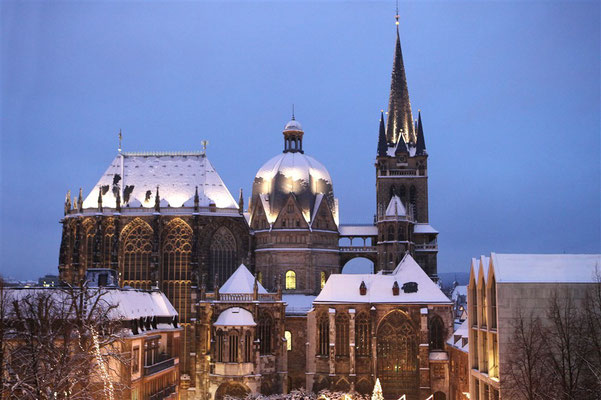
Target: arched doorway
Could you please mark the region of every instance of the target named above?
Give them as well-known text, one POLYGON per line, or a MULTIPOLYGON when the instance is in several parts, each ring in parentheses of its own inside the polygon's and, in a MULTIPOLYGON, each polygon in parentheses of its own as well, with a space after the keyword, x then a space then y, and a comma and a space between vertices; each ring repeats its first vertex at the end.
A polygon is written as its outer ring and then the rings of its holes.
POLYGON ((439 391, 439 392, 434 393, 433 398, 433 400, 446 400, 446 394, 442 392, 439 391))
POLYGON ((392 311, 380 323, 377 330, 377 375, 381 382, 383 394, 386 398, 398 398, 405 393, 408 399, 417 398, 419 390, 418 348, 417 333, 408 317, 400 311, 392 311))
POLYGON ((240 398, 238 399, 243 399, 250 393, 250 389, 244 385, 240 383, 236 382, 228 382, 220 385, 215 394, 215 400, 223 400, 226 395, 233 397, 240 398))

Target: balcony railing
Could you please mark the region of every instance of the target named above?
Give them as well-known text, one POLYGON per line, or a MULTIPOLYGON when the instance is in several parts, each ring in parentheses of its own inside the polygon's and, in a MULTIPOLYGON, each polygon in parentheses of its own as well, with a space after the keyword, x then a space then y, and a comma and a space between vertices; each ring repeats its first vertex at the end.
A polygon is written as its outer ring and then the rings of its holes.
POLYGON ((169 358, 164 360, 148 366, 144 366, 144 375, 146 376, 151 375, 171 367, 174 365, 174 358, 169 358))
POLYGON ((168 397, 176 392, 176 386, 177 385, 173 384, 149 396, 149 400, 162 400, 168 398, 168 397))
POLYGON ((343 247, 339 247, 339 251, 341 252, 350 253, 359 253, 372 252, 376 254, 377 250, 375 246, 345 246, 343 247))
POLYGON ((414 169, 403 169, 401 170, 387 170, 383 171, 378 174, 380 176, 417 176, 419 175, 418 170, 414 169))
POLYGON ((436 250, 439 248, 438 247, 437 243, 415 243, 414 245, 414 249, 417 250, 436 250))

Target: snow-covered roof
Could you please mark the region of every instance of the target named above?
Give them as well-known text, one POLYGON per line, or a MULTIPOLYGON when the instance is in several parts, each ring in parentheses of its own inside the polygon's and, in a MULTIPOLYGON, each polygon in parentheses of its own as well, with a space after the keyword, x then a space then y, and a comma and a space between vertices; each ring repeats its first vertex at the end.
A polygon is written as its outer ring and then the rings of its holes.
MULTIPOLYGON (((165 295, 159 291, 148 291, 133 289, 109 288, 92 288, 90 292, 89 302, 92 303, 100 296, 99 303, 101 307, 118 306, 110 311, 108 315, 112 318, 118 320, 131 320, 143 317, 176 317, 178 314, 165 295)), ((11 298, 22 298, 28 295, 34 295, 37 293, 51 293, 52 298, 62 301, 69 300, 69 294, 60 288, 48 288, 40 289, 33 288, 31 289, 24 289, 6 290, 10 294, 11 298)))
POLYGON ((468 334, 469 326, 467 318, 462 323, 449 337, 447 340, 447 344, 454 347, 467 353, 469 350, 468 338, 468 334))
POLYGON ((292 119, 294 120, 291 120, 285 125, 284 132, 289 131, 303 131, 302 125, 301 125, 299 121, 292 119))
POLYGON ((340 225, 339 230, 340 236, 378 236, 378 231, 377 226, 373 225, 340 225))
POLYGON ((430 225, 426 223, 416 223, 414 226, 414 233, 437 233, 439 232, 430 225))
POLYGON ((220 313, 216 322, 212 325, 217 326, 256 326, 253 316, 250 312, 243 308, 239 307, 232 307, 227 309, 220 313))
POLYGON ((467 296, 467 285, 460 285, 455 287, 452 293, 451 298, 455 302, 458 297, 459 296, 467 296))
POLYGON ((595 281, 595 271, 597 267, 601 272, 601 254, 503 254, 491 253, 492 263, 495 278, 497 283, 588 283, 595 281))
MULTIPOLYGON (((236 270, 219 289, 219 293, 242 294, 252 294, 254 291, 254 286, 255 278, 243 263, 236 270)), ((258 289, 258 293, 267 293, 266 289, 257 280, 258 289)))
POLYGON ((420 304, 440 303, 451 304, 449 300, 440 289, 428 276, 408 253, 390 275, 378 274, 334 274, 330 275, 324 287, 313 303, 397 303, 420 304), (393 295, 392 288, 396 280, 400 288, 406 283, 411 282, 417 283, 418 289, 416 293, 406 293, 401 289, 397 296, 393 295), (360 286, 363 281, 367 287, 366 295, 360 295, 360 286))
POLYGON ((282 294, 282 299, 286 304, 286 315, 301 315, 305 314, 312 308, 312 304, 316 297, 317 296, 312 295, 296 294, 282 294))
POLYGON ((392 197, 386 210, 386 216, 390 217, 397 216, 405 216, 406 212, 405 208, 402 203, 400 198, 396 195, 392 196, 392 197))
POLYGON ((201 153, 121 153, 116 156, 100 179, 82 203, 84 209, 97 207, 99 190, 104 187, 102 199, 103 207, 116 208, 116 192, 120 193, 122 206, 154 208, 156 188, 159 187, 159 195, 161 199, 161 207, 169 207, 193 206, 195 191, 198 186, 199 206, 206 207, 212 202, 219 208, 238 208, 238 204, 234 199, 219 175, 206 156, 201 153))

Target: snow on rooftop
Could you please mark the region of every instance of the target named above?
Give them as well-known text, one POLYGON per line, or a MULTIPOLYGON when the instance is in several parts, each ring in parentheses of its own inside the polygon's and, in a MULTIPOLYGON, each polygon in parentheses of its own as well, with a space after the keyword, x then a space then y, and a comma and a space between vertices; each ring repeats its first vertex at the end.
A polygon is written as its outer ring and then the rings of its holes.
MULTIPOLYGON (((219 293, 242 294, 252 294, 254 291, 254 286, 255 278, 245 265, 241 264, 236 270, 219 289, 219 293)), ((265 288, 257 280, 258 289, 258 293, 266 294, 267 292, 265 288)))
POLYGON ((378 236, 378 231, 377 226, 373 225, 340 225, 339 230, 340 236, 378 236))
POLYGON ((316 297, 317 296, 312 295, 296 294, 282 294, 282 299, 286 304, 286 315, 302 315, 307 314, 310 309, 312 308, 312 304, 316 297))
POLYGON ((595 281, 595 271, 597 267, 601 272, 601 254, 502 254, 492 253, 491 255, 494 272, 497 283, 589 283, 595 281))
POLYGON ((319 303, 395 303, 422 304, 439 303, 450 304, 450 301, 439 288, 428 276, 408 253, 390 275, 378 274, 334 274, 330 275, 324 287, 314 302, 319 303), (396 280, 400 288, 407 282, 415 282, 419 286, 416 293, 406 293, 401 289, 398 296, 393 295, 392 288, 396 280), (366 295, 360 295, 359 289, 361 282, 365 283, 367 290, 366 295))
POLYGON ((392 196, 392 197, 386 210, 386 216, 404 216, 406 215, 406 211, 400 199, 397 195, 392 196))
POLYGON ((227 309, 220 313, 216 322, 212 325, 217 326, 256 326, 253 316, 250 312, 243 308, 239 307, 232 307, 227 309))
POLYGON ((458 297, 459 296, 467 296, 467 285, 459 285, 455 287, 452 293, 451 298, 454 302, 458 297))
POLYGON ((414 233, 437 233, 439 232, 430 225, 426 223, 418 223, 414 225, 414 233))
POLYGON ((238 204, 234 199, 219 175, 206 156, 200 153, 123 153, 116 156, 100 179, 85 199, 83 203, 83 209, 98 207, 99 188, 104 187, 102 198, 103 207, 116 208, 116 192, 120 193, 122 207, 143 207, 150 208, 154 207, 156 188, 159 187, 159 195, 161 199, 161 207, 169 207, 193 206, 195 191, 198 186, 199 206, 208 207, 210 203, 214 203, 218 208, 238 208, 238 204), (128 196, 129 203, 124 202, 128 196), (131 193, 126 193, 130 187, 131 193))
MULTIPOLYGON (((98 295, 101 295, 99 303, 103 308, 114 305, 118 306, 109 312, 110 317, 116 319, 132 320, 142 317, 173 317, 178 315, 177 312, 163 293, 158 291, 148 291, 132 289, 110 288, 104 288, 99 290, 91 289, 91 296, 89 301, 92 302, 96 300, 98 295)), ((51 293, 53 298, 62 299, 68 299, 68 294, 59 288, 45 289, 33 289, 26 289, 10 290, 9 293, 14 298, 22 298, 28 295, 34 295, 37 293, 51 293)))
POLYGON ((449 337, 446 342, 447 344, 465 352, 468 352, 469 348, 468 341, 468 320, 466 319, 449 337))

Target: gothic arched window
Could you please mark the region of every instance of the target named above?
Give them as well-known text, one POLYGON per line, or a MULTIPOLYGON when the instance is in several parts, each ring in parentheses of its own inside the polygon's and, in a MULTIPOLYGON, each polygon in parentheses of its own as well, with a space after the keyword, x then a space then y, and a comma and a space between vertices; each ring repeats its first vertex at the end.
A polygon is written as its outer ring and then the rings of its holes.
POLYGON ((415 186, 411 185, 410 190, 410 203, 412 207, 412 215, 414 219, 416 218, 417 214, 417 197, 416 190, 415 186))
POLYGON ((400 241, 404 241, 406 240, 405 229, 406 229, 404 225, 400 225, 398 229, 398 240, 400 241))
POLYGON ((290 270, 286 272, 285 279, 285 288, 288 290, 292 290, 296 289, 296 274, 294 271, 290 270))
POLYGON ((327 314, 322 314, 318 320, 318 348, 317 354, 323 356, 329 356, 329 319, 327 314))
POLYGON ((220 227, 213 236, 210 248, 210 264, 209 279, 212 281, 217 273, 219 284, 223 284, 235 270, 237 261, 236 252, 236 241, 230 230, 225 227, 220 227))
POLYGON ((388 227, 388 232, 387 241, 394 241, 394 228, 392 225, 388 227))
POLYGON ((151 240, 153 232, 151 227, 141 219, 137 218, 124 228, 122 235, 122 280, 123 284, 142 289, 149 289, 151 285, 149 269, 150 257, 152 250, 152 245, 151 240))
POLYGON ((435 316, 430 320, 429 328, 430 350, 444 350, 444 326, 443 322, 439 316, 435 316))
POLYGON ((323 289, 324 285, 325 286, 327 278, 326 277, 326 273, 325 271, 321 271, 320 274, 320 289, 323 289))
POLYGON ((260 354, 264 355, 272 353, 272 340, 274 327, 274 323, 272 318, 267 312, 263 312, 259 318, 258 329, 258 337, 260 341, 260 354))
POLYGON ((113 243, 115 232, 115 226, 114 222, 112 218, 107 220, 105 229, 104 230, 104 236, 102 245, 102 249, 104 265, 107 269, 111 267, 113 247, 113 243))
POLYGON ((406 191, 405 186, 401 185, 400 188, 399 193, 400 191, 400 199, 402 200, 403 204, 405 203, 406 195, 406 191))
POLYGON ((189 292, 191 283, 190 270, 190 261, 192 246, 192 230, 183 220, 176 218, 170 222, 165 229, 166 233, 163 240, 162 253, 162 287, 167 297, 178 312, 180 321, 187 322, 188 318, 189 302, 189 292))
POLYGON ((238 361, 239 338, 238 332, 234 330, 229 332, 229 356, 228 361, 232 363, 237 363, 238 361))
POLYGON ((94 247, 96 232, 96 228, 94 223, 92 219, 86 219, 83 224, 84 239, 85 251, 84 249, 85 259, 85 268, 93 268, 94 247))
POLYGON ((335 342, 336 354, 338 356, 348 356, 349 352, 349 321, 348 316, 344 313, 337 313, 335 322, 336 336, 336 344, 335 342))
POLYGON ((215 355, 218 362, 223 362, 224 354, 224 336, 223 331, 219 330, 218 330, 216 334, 216 353, 215 355))
POLYGON ((357 356, 369 356, 371 353, 371 328, 370 324, 369 315, 365 313, 362 313, 357 316, 355 326, 355 341, 357 353, 357 356))
POLYGON ((245 351, 244 352, 244 362, 252 362, 252 355, 253 345, 252 334, 249 330, 245 333, 245 337, 244 342, 245 340, 244 347, 245 351))
POLYGON ((291 331, 286 330, 284 336, 286 340, 286 343, 287 351, 291 351, 292 349, 292 335, 291 331))

